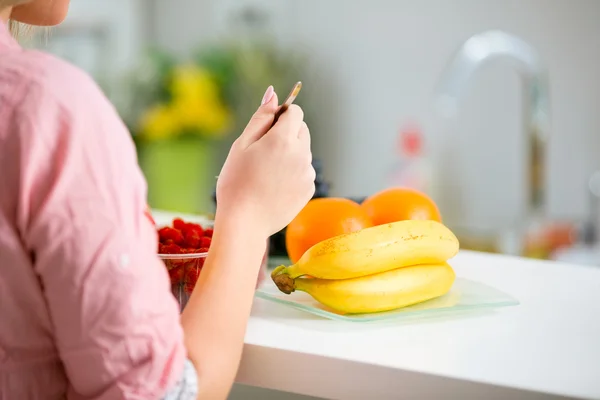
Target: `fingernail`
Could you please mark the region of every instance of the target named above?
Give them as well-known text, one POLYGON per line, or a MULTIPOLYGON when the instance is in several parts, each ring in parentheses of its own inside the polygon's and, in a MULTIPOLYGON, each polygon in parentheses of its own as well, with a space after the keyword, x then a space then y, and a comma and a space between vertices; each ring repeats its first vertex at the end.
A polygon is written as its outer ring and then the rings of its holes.
POLYGON ((262 100, 261 105, 263 105, 267 103, 272 99, 274 92, 273 86, 269 86, 266 91, 264 95, 262 100))

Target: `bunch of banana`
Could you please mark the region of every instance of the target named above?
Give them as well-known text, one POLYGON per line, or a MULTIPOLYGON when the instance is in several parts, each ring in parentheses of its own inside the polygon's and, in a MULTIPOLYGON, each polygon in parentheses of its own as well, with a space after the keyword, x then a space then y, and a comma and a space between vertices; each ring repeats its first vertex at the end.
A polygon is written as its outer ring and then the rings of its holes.
POLYGON ((319 302, 341 313, 368 313, 392 310, 432 299, 446 294, 453 285, 455 274, 446 261, 458 253, 459 243, 455 235, 444 225, 435 221, 417 220, 407 220, 368 228, 355 232, 334 237, 316 244, 307 251, 296 264, 289 266, 279 266, 272 272, 271 277, 281 292, 289 294, 297 290, 306 292, 319 302))

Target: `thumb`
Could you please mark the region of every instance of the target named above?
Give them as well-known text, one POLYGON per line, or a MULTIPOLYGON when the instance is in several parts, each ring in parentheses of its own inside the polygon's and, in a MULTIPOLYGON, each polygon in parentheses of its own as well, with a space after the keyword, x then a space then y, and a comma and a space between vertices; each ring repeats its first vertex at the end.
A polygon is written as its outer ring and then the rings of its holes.
POLYGON ((246 147, 255 142, 268 132, 273 123, 275 114, 278 108, 278 98, 272 86, 269 86, 263 97, 262 103, 261 105, 251 118, 240 138, 244 145, 246 147))

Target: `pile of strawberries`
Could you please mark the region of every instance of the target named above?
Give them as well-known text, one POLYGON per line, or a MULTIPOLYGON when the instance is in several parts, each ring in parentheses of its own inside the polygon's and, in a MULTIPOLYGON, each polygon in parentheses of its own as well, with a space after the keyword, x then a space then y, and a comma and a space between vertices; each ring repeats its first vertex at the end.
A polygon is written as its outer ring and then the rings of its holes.
POLYGON ((191 293, 196 283, 210 247, 213 233, 213 228, 204 228, 199 224, 190 222, 186 222, 179 218, 175 218, 172 223, 172 226, 164 227, 158 229, 159 242, 158 245, 158 251, 159 255, 176 255, 181 254, 182 258, 171 257, 163 259, 169 273, 172 286, 178 286, 183 285, 184 292, 187 294, 191 293), (197 255, 197 258, 191 255, 197 255))
POLYGON ((204 228, 199 224, 190 222, 186 222, 179 218, 175 218, 172 223, 172 227, 163 227, 158 230, 159 239, 158 254, 179 254, 202 253, 208 252, 210 246, 213 233, 213 228, 204 228))

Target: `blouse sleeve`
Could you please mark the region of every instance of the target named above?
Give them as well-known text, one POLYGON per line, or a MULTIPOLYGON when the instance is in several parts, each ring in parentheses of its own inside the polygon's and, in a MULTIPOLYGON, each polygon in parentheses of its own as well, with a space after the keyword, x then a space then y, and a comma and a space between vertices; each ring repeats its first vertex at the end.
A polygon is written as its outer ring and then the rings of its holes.
POLYGON ((22 98, 13 115, 13 165, 18 176, 17 222, 24 245, 29 251, 44 294, 53 326, 53 336, 70 384, 69 398, 96 400, 141 399, 162 398, 183 377, 186 356, 176 300, 170 293, 168 275, 156 254, 157 239, 154 227, 146 214, 146 185, 137 163, 135 148, 127 130, 112 107, 91 79, 74 68, 65 73, 62 65, 60 71, 50 71, 45 78, 23 88, 22 98))
POLYGON ((174 386, 170 388, 166 395, 162 400, 196 400, 198 395, 198 389, 197 372, 190 360, 186 360, 183 372, 180 378, 174 386))

